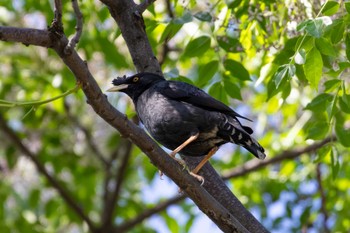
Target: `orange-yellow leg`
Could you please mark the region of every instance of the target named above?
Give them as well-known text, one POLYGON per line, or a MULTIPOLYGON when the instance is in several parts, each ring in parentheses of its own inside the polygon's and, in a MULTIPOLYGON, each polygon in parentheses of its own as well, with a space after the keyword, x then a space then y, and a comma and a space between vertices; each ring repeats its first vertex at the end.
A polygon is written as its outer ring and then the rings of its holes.
POLYGON ((216 147, 212 148, 209 152, 203 159, 191 172, 191 173, 196 174, 199 172, 199 171, 210 158, 215 154, 218 149, 218 147, 214 146, 216 147))
MULTIPOLYGON (((173 159, 174 159, 180 164, 185 167, 186 167, 186 164, 184 160, 180 159, 179 159, 175 157, 178 152, 179 152, 185 147, 192 142, 198 138, 199 134, 199 133, 196 134, 191 136, 184 142, 169 154, 173 159)), ((159 171, 161 178, 163 174, 163 172, 162 171, 159 171)), ((198 176, 197 174, 196 176, 198 176)))
POLYGON ((175 155, 179 152, 185 147, 193 141, 197 139, 199 135, 199 133, 196 134, 191 136, 183 143, 170 153, 170 156, 174 158, 175 158, 175 155))

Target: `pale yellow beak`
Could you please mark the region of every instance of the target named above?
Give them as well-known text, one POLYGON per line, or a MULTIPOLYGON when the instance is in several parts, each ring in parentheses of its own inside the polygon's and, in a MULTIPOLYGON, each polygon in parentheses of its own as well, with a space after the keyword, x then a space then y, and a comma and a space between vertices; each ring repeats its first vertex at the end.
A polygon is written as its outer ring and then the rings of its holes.
POLYGON ((128 84, 120 84, 122 85, 114 86, 106 90, 106 92, 117 92, 124 89, 128 88, 128 84))

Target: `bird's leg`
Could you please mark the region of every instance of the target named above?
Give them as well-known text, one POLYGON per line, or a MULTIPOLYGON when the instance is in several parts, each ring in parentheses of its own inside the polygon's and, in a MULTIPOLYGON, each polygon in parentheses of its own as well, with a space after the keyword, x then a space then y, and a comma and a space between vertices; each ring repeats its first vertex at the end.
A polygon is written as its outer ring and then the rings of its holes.
POLYGON ((201 162, 190 172, 196 175, 199 171, 210 158, 215 154, 218 149, 219 148, 215 146, 215 147, 212 148, 206 156, 205 154, 205 156, 201 162))
POLYGON ((199 133, 195 133, 197 134, 191 136, 183 143, 170 153, 170 156, 174 158, 175 158, 175 155, 179 152, 185 147, 193 141, 197 139, 199 135, 199 133))
POLYGON ((199 133, 195 133, 197 134, 191 136, 183 143, 170 153, 169 155, 178 162, 185 167, 186 167, 186 163, 181 159, 179 159, 175 157, 178 152, 179 152, 185 147, 193 141, 197 139, 199 135, 199 133))

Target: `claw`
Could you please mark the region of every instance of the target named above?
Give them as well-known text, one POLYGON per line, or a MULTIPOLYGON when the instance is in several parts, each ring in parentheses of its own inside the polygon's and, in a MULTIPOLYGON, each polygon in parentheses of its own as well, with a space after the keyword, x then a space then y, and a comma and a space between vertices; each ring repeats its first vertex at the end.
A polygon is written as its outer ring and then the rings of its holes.
POLYGON ((204 177, 199 175, 192 172, 189 172, 189 174, 195 178, 200 182, 201 182, 201 187, 203 185, 205 180, 204 181, 204 177))

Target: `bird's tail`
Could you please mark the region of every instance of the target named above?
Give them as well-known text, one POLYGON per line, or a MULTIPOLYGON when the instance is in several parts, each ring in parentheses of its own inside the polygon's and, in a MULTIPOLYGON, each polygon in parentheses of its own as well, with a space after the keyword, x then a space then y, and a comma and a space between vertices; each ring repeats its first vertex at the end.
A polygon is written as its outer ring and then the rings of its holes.
POLYGON ((255 156, 260 159, 264 159, 266 157, 264 148, 249 134, 252 134, 253 132, 249 127, 243 126, 241 124, 238 120, 234 119, 230 119, 230 121, 225 121, 225 122, 222 128, 224 129, 224 135, 222 135, 228 139, 228 140, 245 148, 246 149, 255 156))

